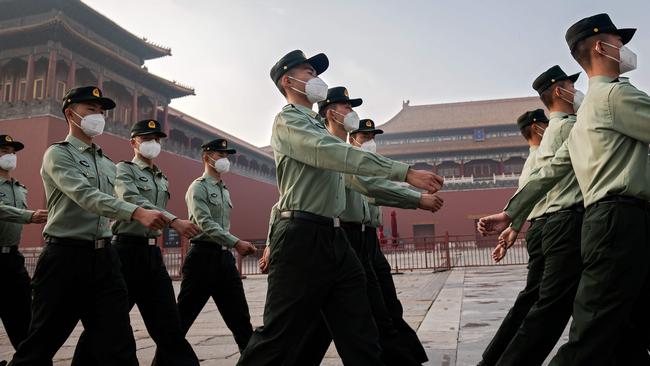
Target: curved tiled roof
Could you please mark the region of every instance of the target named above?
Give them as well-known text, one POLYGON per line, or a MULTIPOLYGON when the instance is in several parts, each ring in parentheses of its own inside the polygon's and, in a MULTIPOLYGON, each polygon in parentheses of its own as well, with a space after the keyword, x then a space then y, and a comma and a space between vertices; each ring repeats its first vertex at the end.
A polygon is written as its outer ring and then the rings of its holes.
POLYGON ((492 126, 515 125, 517 118, 525 111, 544 107, 538 96, 517 98, 438 104, 411 106, 405 102, 402 110, 380 127, 387 133, 404 133, 426 131, 431 131, 492 126))
POLYGON ((520 136, 512 136, 508 137, 492 138, 481 142, 477 142, 472 140, 452 141, 444 141, 420 143, 397 144, 383 145, 378 145, 378 153, 388 156, 393 157, 404 155, 424 154, 428 154, 448 152, 459 152, 485 150, 491 149, 514 148, 527 148, 527 142, 520 136))

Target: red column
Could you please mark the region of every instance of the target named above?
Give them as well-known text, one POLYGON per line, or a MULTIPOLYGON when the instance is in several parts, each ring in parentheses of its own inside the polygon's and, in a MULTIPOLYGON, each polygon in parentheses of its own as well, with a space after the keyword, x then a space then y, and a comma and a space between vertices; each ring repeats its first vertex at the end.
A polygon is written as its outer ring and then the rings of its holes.
POLYGON ((132 122, 134 123, 138 121, 138 94, 137 90, 135 90, 133 91, 132 110, 132 122))
POLYGON ((53 97, 55 94, 56 71, 57 55, 57 51, 54 49, 50 50, 46 86, 46 98, 53 97))
POLYGON ((152 112, 151 114, 151 118, 155 120, 157 120, 157 115, 158 101, 154 99, 152 112))
POLYGON ((70 63, 67 79, 67 83, 66 87, 67 89, 71 89, 75 87, 76 79, 76 64, 75 60, 71 60, 70 63))
POLYGON ((464 161, 461 161, 460 164, 460 175, 461 177, 464 176, 464 161))
POLYGON ((436 174, 437 174, 437 167, 435 161, 432 165, 432 172, 436 174))
POLYGON ((505 173, 504 165, 504 161, 501 159, 499 163, 499 174, 502 175, 505 173))
POLYGON ((168 104, 165 104, 163 114, 163 126, 165 134, 167 134, 169 137, 170 135, 170 131, 171 129, 168 120, 169 108, 168 104))
POLYGON ((27 101, 33 100, 34 86, 34 55, 30 54, 28 58, 26 76, 26 94, 25 96, 27 101))

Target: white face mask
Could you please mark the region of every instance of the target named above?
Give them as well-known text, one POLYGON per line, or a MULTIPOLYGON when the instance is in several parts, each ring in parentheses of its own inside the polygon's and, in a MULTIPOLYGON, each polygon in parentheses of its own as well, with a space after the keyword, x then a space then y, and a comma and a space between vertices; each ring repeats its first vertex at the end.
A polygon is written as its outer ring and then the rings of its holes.
MULTIPOLYGON (((602 55, 616 61, 619 63, 619 73, 622 74, 637 69, 637 56, 635 53, 625 46, 619 48, 611 44, 604 42, 601 43, 610 47, 615 48, 619 50, 619 55, 620 59, 604 54, 602 55)), ((597 52, 602 53, 597 50, 597 52)))
POLYGON ((293 77, 289 76, 290 79, 300 82, 305 84, 305 92, 292 87, 293 90, 302 94, 306 96, 308 100, 312 103, 316 103, 325 100, 327 97, 328 85, 321 79, 317 77, 311 78, 307 82, 297 79, 293 77))
POLYGON ((102 134, 105 126, 105 120, 103 114, 91 114, 84 117, 81 116, 74 111, 72 111, 75 115, 82 119, 79 125, 72 120, 70 121, 81 129, 89 137, 94 137, 102 134))
POLYGON ((359 125, 359 121, 360 121, 358 114, 354 111, 352 111, 344 115, 334 110, 331 110, 335 113, 339 115, 344 117, 343 123, 339 122, 338 120, 334 119, 337 123, 341 124, 348 133, 357 129, 359 125))
POLYGON ((215 169, 218 173, 225 173, 229 171, 230 167, 230 161, 226 158, 213 159, 209 157, 213 162, 213 165, 215 169))
POLYGON ((574 112, 577 112, 585 97, 584 93, 581 91, 576 89, 573 93, 566 89, 559 87, 560 90, 567 93, 572 95, 573 97, 571 101, 561 97, 559 97, 568 103, 569 103, 573 105, 574 112))
POLYGON ((15 153, 9 153, 0 157, 0 168, 7 171, 10 171, 15 169, 17 164, 17 157, 15 153))
POLYGON ((157 157, 161 151, 161 144, 154 140, 150 140, 148 141, 140 142, 138 150, 142 156, 148 159, 153 159, 157 157))
POLYGON ((363 143, 359 143, 356 139, 352 138, 352 139, 355 143, 359 145, 359 148, 365 151, 369 152, 376 153, 376 149, 377 147, 376 143, 374 139, 370 140, 367 141, 363 143))

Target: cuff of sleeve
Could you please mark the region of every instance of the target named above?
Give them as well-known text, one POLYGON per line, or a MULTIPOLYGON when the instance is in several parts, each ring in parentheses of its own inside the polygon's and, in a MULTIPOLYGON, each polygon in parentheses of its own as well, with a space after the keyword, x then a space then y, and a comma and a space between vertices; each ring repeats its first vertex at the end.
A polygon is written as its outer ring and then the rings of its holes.
POLYGON ((177 218, 176 216, 169 212, 164 210, 160 211, 171 221, 172 221, 177 218))
POLYGON ((520 214, 517 214, 514 209, 507 207, 504 210, 505 214, 512 220, 511 225, 512 229, 519 232, 526 221, 526 217, 520 214))
POLYGON ((130 222, 132 221, 132 217, 134 212, 139 206, 123 201, 120 203, 122 203, 118 209, 118 214, 116 218, 119 221, 130 222))
POLYGON ((406 181, 406 176, 409 168, 409 164, 403 163, 404 162, 393 161, 391 168, 390 176, 389 179, 393 181, 397 181, 402 182, 406 181))
POLYGON ((29 210, 24 210, 23 214, 21 216, 23 223, 27 224, 31 223, 32 218, 35 211, 29 210))
POLYGON ((421 193, 411 189, 407 189, 407 198, 406 200, 408 204, 408 207, 404 207, 410 209, 414 209, 418 208, 420 201, 421 197, 421 193))
POLYGON ((235 244, 239 241, 239 239, 233 235, 228 233, 226 236, 226 246, 229 248, 234 248, 235 244))

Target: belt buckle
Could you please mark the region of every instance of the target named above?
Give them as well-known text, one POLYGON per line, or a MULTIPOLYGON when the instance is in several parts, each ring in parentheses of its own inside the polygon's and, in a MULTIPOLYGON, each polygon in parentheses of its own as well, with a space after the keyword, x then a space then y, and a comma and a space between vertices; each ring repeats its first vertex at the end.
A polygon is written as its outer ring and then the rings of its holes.
POLYGON ((336 217, 334 218, 333 219, 333 227, 335 227, 336 228, 341 227, 341 223, 340 218, 336 217))
POLYGON ((94 249, 101 249, 105 248, 106 244, 104 239, 94 240, 94 249))
POLYGON ((11 253, 11 247, 5 246, 1 247, 0 248, 0 253, 4 254, 8 254, 11 253))
POLYGON ((148 244, 148 245, 153 246, 157 245, 156 238, 147 238, 148 244))

